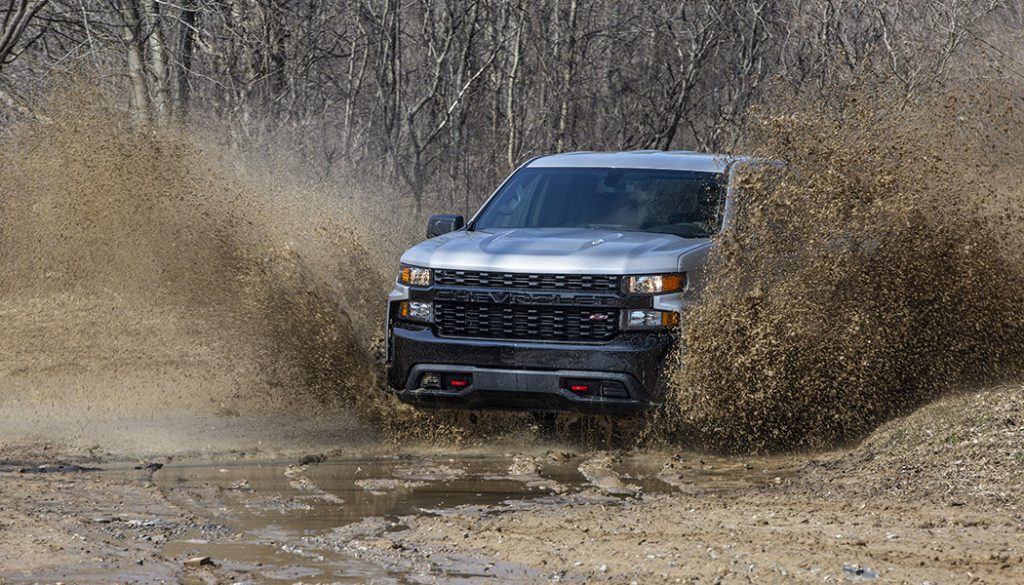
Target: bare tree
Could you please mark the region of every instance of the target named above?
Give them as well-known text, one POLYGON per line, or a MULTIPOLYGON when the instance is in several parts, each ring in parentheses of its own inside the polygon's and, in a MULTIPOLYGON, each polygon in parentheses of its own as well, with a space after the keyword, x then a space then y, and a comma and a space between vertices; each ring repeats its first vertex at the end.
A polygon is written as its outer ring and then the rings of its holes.
POLYGON ((954 74, 968 75, 962 56, 979 49, 1011 65, 1020 58, 1022 0, 654 0, 642 3, 563 0, 187 0, 0 0, 0 112, 27 104, 44 73, 57 70, 84 74, 126 100, 139 123, 189 122, 196 117, 219 120, 226 140, 242 149, 287 145, 287 150, 323 177, 348 166, 372 177, 405 184, 416 204, 474 205, 499 177, 528 157, 553 150, 637 148, 727 150, 740 140, 750 108, 766 99, 765 86, 782 84, 827 100, 861 75, 886 75, 896 80, 910 105, 925 88, 954 74))
MULTIPOLYGON (((33 45, 42 35, 44 31, 40 30, 32 34, 27 34, 32 23, 47 4, 49 0, 7 0, 6 7, 0 10, 0 76, 2 76, 5 66, 10 64, 33 45)), ((17 100, 0 85, 0 102, 22 114, 31 115, 32 111, 17 100)))
POLYGON ((47 5, 49 0, 7 0, 6 7, 0 10, 0 71, 31 46, 42 34, 42 30, 25 38, 30 25, 42 9, 47 5))
POLYGON ((189 78, 193 57, 195 33, 197 22, 197 9, 195 0, 182 0, 179 12, 177 26, 176 58, 174 62, 173 105, 173 111, 179 121, 183 121, 188 114, 191 88, 189 78))
POLYGON ((145 14, 147 29, 147 45, 149 60, 149 70, 153 95, 152 100, 155 118, 162 123, 167 121, 171 115, 168 88, 169 80, 167 62, 167 53, 165 45, 160 6, 156 0, 142 0, 142 7, 145 14))
POLYGON ((138 9, 137 0, 120 0, 120 6, 122 22, 123 41, 127 57, 128 76, 130 80, 130 102, 133 114, 136 120, 141 123, 147 123, 151 120, 144 56, 144 37, 138 9))

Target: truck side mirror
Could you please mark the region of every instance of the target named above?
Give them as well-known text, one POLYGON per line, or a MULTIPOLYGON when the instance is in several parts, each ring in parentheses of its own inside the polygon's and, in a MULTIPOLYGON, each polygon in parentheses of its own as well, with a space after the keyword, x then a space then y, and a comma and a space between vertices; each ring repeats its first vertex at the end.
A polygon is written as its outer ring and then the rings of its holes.
POLYGON ((428 222, 427 233, 427 239, 432 238, 463 228, 465 224, 463 215, 447 214, 436 214, 431 216, 428 222))

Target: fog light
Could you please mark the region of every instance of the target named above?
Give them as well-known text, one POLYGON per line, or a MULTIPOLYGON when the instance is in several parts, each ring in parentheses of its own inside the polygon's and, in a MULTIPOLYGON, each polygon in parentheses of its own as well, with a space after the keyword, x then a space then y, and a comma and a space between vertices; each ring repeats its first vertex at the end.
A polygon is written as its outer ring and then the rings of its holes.
POLYGON ((679 314, 673 311, 643 310, 628 310, 624 312, 622 327, 624 329, 653 329, 673 327, 679 325, 679 314))
POLYGON ((408 301, 402 301, 399 306, 399 313, 401 317, 410 320, 424 322, 432 322, 432 303, 428 302, 408 301))
POLYGON ((431 389, 441 389, 441 384, 440 377, 435 373, 429 372, 422 375, 420 385, 422 388, 431 389))

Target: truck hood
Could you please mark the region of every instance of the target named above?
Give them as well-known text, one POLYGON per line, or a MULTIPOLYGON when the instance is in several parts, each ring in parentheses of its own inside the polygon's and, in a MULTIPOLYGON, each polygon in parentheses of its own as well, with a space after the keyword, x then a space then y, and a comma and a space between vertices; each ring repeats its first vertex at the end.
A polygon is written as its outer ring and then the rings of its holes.
POLYGON ((700 265, 710 244, 709 239, 686 239, 667 234, 568 228, 521 228, 502 230, 472 231, 461 230, 425 241, 409 249, 402 257, 402 263, 426 267, 501 272, 595 274, 634 274, 685 271, 700 265))

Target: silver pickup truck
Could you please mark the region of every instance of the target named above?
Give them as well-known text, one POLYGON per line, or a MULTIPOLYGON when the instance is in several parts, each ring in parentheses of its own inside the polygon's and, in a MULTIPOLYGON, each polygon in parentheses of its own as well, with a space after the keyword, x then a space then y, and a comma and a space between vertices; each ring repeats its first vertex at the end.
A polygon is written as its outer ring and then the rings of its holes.
POLYGON ((701 270, 715 235, 731 218, 734 175, 743 158, 687 152, 636 151, 567 153, 534 158, 511 174, 468 222, 456 215, 431 216, 425 241, 404 252, 395 286, 388 299, 386 356, 388 385, 399 399, 418 406, 449 408, 489 408, 536 411, 575 411, 599 414, 630 414, 659 404, 666 359, 675 344, 684 308, 699 287, 701 270))

